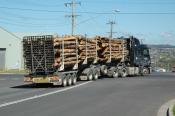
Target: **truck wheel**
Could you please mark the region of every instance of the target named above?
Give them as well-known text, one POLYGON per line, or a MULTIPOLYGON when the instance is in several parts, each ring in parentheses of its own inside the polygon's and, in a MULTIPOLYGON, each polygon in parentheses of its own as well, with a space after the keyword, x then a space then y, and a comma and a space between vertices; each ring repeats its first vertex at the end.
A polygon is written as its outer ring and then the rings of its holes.
POLYGON ((71 86, 72 84, 72 79, 71 75, 68 75, 68 86, 71 86))
POLYGON ((123 78, 127 76, 127 70, 125 69, 123 69, 121 73, 121 77, 123 78))
POLYGON ((104 64, 102 67, 101 65, 101 71, 103 75, 106 75, 108 72, 107 68, 104 64))
POLYGON ((87 75, 87 80, 90 81, 93 79, 93 73, 90 69, 87 75))
POLYGON ((143 71, 143 75, 148 75, 149 74, 149 70, 146 68, 144 68, 143 71))
POLYGON ((62 81, 62 86, 65 87, 67 86, 67 78, 64 78, 62 81))
POLYGON ((75 77, 74 77, 72 83, 74 86, 77 82, 77 78, 75 77))
POLYGON ((111 77, 115 78, 118 78, 119 77, 119 73, 117 69, 116 68, 113 72, 113 76, 111 77))
POLYGON ((77 78, 75 74, 72 75, 73 80, 72 81, 72 85, 75 85, 77 82, 77 78))
POLYGON ((99 75, 98 76, 98 72, 99 71, 95 70, 93 75, 93 79, 96 80, 97 80, 99 75))
POLYGON ((114 73, 116 69, 115 67, 111 67, 108 71, 107 75, 110 77, 113 77, 114 73))

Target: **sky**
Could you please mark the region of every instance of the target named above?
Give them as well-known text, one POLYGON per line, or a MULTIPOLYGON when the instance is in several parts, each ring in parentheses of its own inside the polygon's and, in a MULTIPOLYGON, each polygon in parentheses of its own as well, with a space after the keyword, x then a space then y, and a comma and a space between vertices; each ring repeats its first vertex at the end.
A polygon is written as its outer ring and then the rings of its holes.
MULTIPOLYGON (((75 21, 76 23, 75 34, 83 35, 86 34, 91 37, 96 35, 109 36, 110 25, 106 25, 110 21, 115 21, 116 23, 114 26, 114 37, 127 36, 132 35, 140 39, 147 44, 168 44, 175 45, 175 0, 74 0, 77 2, 81 2, 81 5, 77 4, 76 7, 76 14, 78 15, 75 21), (115 10, 121 11, 116 13, 115 10)), ((0 9, 0 26, 12 32, 50 32, 57 33, 60 35, 71 34, 71 19, 66 16, 71 14, 71 7, 66 7, 63 3, 68 3, 72 0, 1 0, 0 9)))

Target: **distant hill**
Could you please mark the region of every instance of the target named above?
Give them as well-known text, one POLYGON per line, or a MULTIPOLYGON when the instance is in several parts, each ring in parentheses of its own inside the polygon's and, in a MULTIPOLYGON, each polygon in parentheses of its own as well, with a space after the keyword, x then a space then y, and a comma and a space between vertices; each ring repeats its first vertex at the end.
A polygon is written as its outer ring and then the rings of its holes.
POLYGON ((173 45, 160 44, 156 45, 148 45, 149 48, 175 48, 175 46, 173 45))

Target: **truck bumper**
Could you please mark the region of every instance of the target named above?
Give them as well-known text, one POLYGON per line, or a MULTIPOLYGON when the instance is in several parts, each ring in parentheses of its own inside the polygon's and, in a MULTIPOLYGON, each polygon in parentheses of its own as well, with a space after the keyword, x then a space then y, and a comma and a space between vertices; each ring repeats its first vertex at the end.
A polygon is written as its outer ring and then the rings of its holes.
POLYGON ((40 76, 34 77, 30 76, 26 76, 25 78, 24 76, 24 82, 29 83, 39 83, 37 84, 42 83, 51 83, 55 85, 61 85, 62 83, 61 77, 60 79, 58 76, 40 76))

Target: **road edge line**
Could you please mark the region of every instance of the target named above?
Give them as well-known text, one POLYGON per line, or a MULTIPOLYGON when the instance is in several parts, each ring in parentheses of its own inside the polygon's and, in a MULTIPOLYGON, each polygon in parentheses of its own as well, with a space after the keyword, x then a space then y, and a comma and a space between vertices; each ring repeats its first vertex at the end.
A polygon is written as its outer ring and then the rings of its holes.
POLYGON ((1 104, 0 103, 0 108, 1 108, 15 104, 16 104, 27 101, 39 98, 44 97, 58 93, 73 89, 74 88, 76 88, 87 84, 93 81, 89 81, 84 83, 83 83, 73 86, 69 87, 54 91, 42 94, 33 96, 31 97, 26 98, 22 99, 9 102, 1 104))

